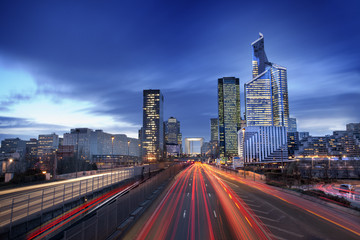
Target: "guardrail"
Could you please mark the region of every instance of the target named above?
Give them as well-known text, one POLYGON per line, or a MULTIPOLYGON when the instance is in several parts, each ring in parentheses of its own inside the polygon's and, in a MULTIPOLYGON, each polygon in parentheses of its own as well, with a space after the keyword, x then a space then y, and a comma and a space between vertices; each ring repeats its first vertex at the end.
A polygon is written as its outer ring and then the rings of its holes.
POLYGON ((31 191, 26 191, 25 193, 12 197, 7 197, 0 199, 0 233, 12 228, 12 225, 19 220, 23 220, 27 222, 32 215, 36 215, 38 214, 42 216, 44 211, 48 210, 54 207, 63 205, 67 202, 84 197, 121 181, 135 176, 135 173, 140 171, 134 167, 129 168, 93 176, 89 176, 68 180, 63 183, 52 182, 47 184, 39 189, 31 191))
MULTIPOLYGON (((56 239, 69 240, 81 240, 96 239, 103 240, 108 239, 110 235, 120 230, 120 234, 130 223, 135 221, 140 212, 143 211, 144 206, 149 204, 154 197, 162 191, 158 188, 175 176, 184 168, 189 165, 185 164, 177 164, 170 167, 154 176, 153 176, 125 195, 117 198, 110 203, 96 211, 96 213, 90 218, 85 220, 80 223, 68 228, 67 230, 55 237, 56 239)), ((118 238, 121 238, 119 234, 118 238)))

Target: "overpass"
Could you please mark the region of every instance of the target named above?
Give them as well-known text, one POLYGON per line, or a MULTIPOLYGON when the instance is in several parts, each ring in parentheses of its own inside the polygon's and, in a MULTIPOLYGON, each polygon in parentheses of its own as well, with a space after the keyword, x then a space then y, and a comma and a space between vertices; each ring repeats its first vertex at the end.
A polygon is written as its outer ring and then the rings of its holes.
POLYGON ((94 175, 40 184, 0 191, 0 239, 7 235, 11 236, 15 233, 27 231, 41 225, 55 217, 62 215, 75 207, 87 202, 89 199, 93 199, 122 185, 126 184, 132 179, 140 178, 143 175, 158 170, 158 165, 144 165, 114 169, 110 172, 101 172, 94 175))

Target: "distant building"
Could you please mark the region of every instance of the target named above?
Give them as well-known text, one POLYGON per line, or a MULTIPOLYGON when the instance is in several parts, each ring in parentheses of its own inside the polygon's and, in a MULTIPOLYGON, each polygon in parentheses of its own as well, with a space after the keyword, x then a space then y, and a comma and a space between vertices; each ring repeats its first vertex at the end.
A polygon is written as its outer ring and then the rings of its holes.
POLYGON ((240 128, 240 99, 239 78, 231 77, 226 77, 218 79, 218 106, 219 140, 219 151, 220 157, 229 157, 236 156, 238 151, 237 148, 237 132, 240 128))
POLYGON ((306 138, 301 139, 300 144, 299 150, 295 152, 297 156, 312 157, 316 156, 321 157, 325 157, 329 155, 329 150, 327 145, 328 141, 328 137, 326 136, 320 136, 316 137, 312 136, 309 136, 306 138))
POLYGON ((38 141, 38 147, 37 151, 38 155, 38 160, 36 164, 35 163, 35 167, 40 169, 40 170, 48 172, 53 173, 55 168, 56 168, 56 162, 55 153, 57 150, 59 146, 59 137, 57 134, 53 133, 54 134, 40 135, 39 134, 38 141))
POLYGON ((353 131, 334 131, 332 135, 328 138, 329 148, 330 155, 335 156, 342 158, 356 157, 360 157, 360 143, 359 139, 356 138, 353 131))
POLYGON ((299 140, 302 140, 308 138, 310 136, 309 132, 299 132, 299 140))
POLYGON ((297 125, 296 118, 289 118, 289 121, 288 132, 297 132, 297 125))
POLYGON ((79 159, 86 160, 90 161, 93 153, 92 138, 92 130, 88 128, 75 128, 77 129, 72 129, 71 128, 70 133, 65 133, 63 136, 63 145, 66 146, 74 146, 75 152, 75 157, 79 159))
POLYGON ((165 139, 167 144, 179 144, 179 139, 178 135, 180 134, 180 121, 173 117, 171 117, 166 121, 165 122, 165 139))
POLYGON ((299 133, 300 145, 299 149, 295 151, 296 156, 321 158, 326 157, 335 157, 339 159, 359 159, 360 155, 360 141, 357 136, 360 124, 352 123, 346 126, 347 131, 334 131, 332 135, 314 137, 309 135, 309 133, 299 133))
POLYGON ((39 134, 38 141, 38 156, 42 157, 41 156, 54 153, 58 148, 59 144, 59 137, 57 134, 53 133, 54 134, 40 135, 39 134))
POLYGON ((129 138, 128 136, 127 140, 128 148, 128 153, 127 155, 131 156, 140 157, 140 140, 136 138, 129 138))
POLYGON ((163 106, 164 98, 160 90, 143 90, 143 125, 142 146, 143 160, 146 162, 155 162, 163 159, 164 147, 164 135, 163 112, 163 106))
POLYGON ((75 149, 73 145, 60 145, 58 150, 57 153, 58 161, 68 158, 74 158, 75 154, 75 149))
POLYGON ((26 147, 26 141, 22 140, 18 138, 9 138, 1 141, 1 149, 0 158, 1 166, 2 168, 1 173, 6 172, 21 172, 25 171, 27 165, 25 161, 26 147))
POLYGON ((287 139, 287 134, 286 127, 266 126, 255 126, 251 127, 246 127, 238 132, 238 137, 239 147, 238 145, 240 159, 241 157, 246 162, 252 162, 275 161, 288 160, 287 139))
POLYGON ((299 149, 300 143, 299 137, 299 133, 295 131, 296 132, 287 132, 287 136, 288 152, 289 157, 290 157, 294 158, 295 156, 296 151, 300 150, 299 149))
POLYGON ((185 154, 192 155, 196 155, 201 154, 201 150, 204 142, 204 139, 201 137, 188 137, 184 139, 185 145, 185 154), (194 151, 194 142, 199 142, 200 144, 200 148, 198 153, 195 149, 194 151))
POLYGON ((210 120, 211 136, 211 142, 216 141, 218 142, 218 134, 219 130, 218 126, 219 126, 218 122, 218 118, 211 118, 210 120))
POLYGON ((264 48, 264 39, 262 34, 260 32, 260 38, 251 44, 253 49, 253 58, 252 62, 253 68, 253 79, 245 84, 245 96, 246 116, 247 126, 281 126, 288 127, 289 111, 287 81, 287 69, 283 67, 268 61, 264 48))
POLYGON ((121 155, 140 156, 140 143, 139 139, 132 138, 128 138, 125 134, 113 134, 107 133, 102 130, 94 130, 87 128, 78 128, 74 129, 71 129, 70 133, 65 133, 63 143, 64 146, 74 146, 75 156, 83 160, 88 161, 92 161, 94 155, 121 155))
POLYGON ((16 152, 20 154, 20 158, 22 158, 25 156, 26 148, 26 141, 22 140, 18 138, 9 138, 1 141, 1 153, 14 153, 16 152))
POLYGON ((180 131, 180 121, 173 117, 171 117, 166 121, 165 122, 165 137, 166 151, 167 155, 175 156, 179 156, 181 152, 182 144, 182 135, 180 131))
POLYGON ((212 146, 210 142, 203 142, 201 149, 201 155, 206 157, 210 157, 212 154, 212 146))
POLYGON ((346 130, 347 132, 351 132, 359 141, 360 139, 360 123, 350 123, 346 125, 346 130))
POLYGON ((218 158, 219 156, 219 150, 218 143, 219 145, 218 141, 210 141, 211 152, 211 156, 209 156, 213 159, 218 158))
POLYGON ((38 140, 34 138, 32 138, 28 141, 26 141, 26 148, 25 161, 26 159, 27 168, 32 167, 33 167, 33 164, 37 161, 38 149, 38 140))

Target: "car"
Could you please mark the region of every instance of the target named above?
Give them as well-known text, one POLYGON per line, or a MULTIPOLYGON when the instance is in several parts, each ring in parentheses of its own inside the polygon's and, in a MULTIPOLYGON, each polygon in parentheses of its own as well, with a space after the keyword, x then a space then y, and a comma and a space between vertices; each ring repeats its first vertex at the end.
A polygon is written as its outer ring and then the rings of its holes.
POLYGON ((342 193, 350 193, 355 191, 355 187, 353 185, 347 184, 341 184, 340 187, 339 192, 342 193))

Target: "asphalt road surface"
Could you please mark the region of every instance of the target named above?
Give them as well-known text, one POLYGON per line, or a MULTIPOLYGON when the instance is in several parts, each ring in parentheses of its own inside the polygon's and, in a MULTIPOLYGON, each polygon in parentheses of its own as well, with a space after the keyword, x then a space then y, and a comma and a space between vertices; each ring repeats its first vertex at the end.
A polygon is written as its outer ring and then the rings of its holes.
POLYGON ((299 197, 279 190, 260 182, 254 182, 205 164, 196 163, 178 175, 175 181, 168 188, 141 217, 124 238, 129 239, 268 239, 360 239, 360 218, 299 197))

